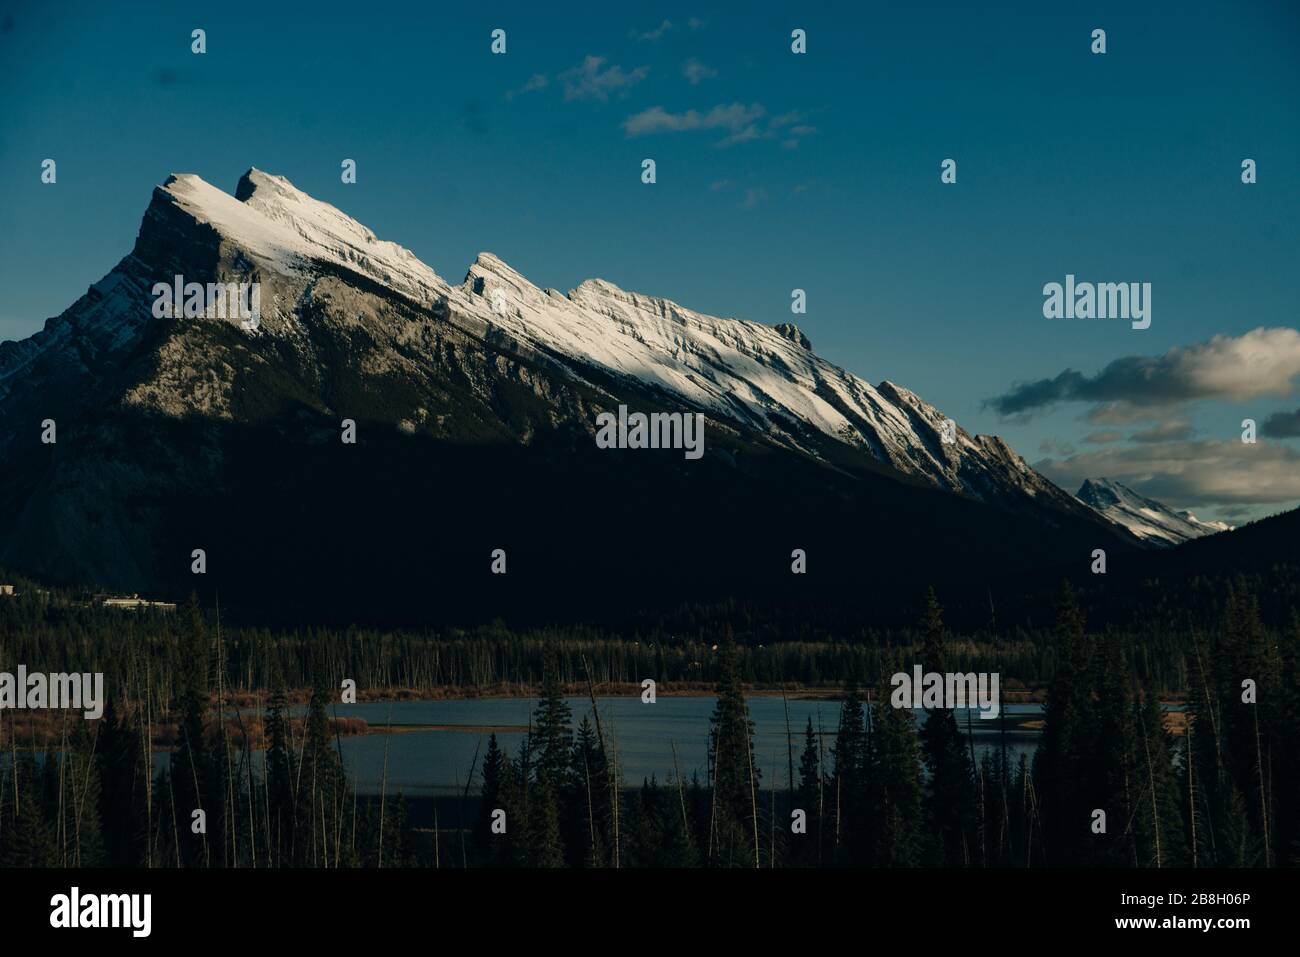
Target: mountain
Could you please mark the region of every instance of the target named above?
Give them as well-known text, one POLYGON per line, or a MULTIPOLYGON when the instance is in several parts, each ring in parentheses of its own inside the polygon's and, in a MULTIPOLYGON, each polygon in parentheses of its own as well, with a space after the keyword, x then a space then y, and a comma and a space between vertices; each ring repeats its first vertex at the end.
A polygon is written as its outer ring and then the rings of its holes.
POLYGON ((156 187, 131 253, 75 303, 26 341, 0 343, 0 455, 12 473, 0 493, 0 561, 60 580, 168 594, 219 584, 246 602, 362 614, 369 608, 421 610, 465 606, 473 615, 508 608, 674 600, 692 593, 790 590, 792 548, 810 553, 807 594, 887 592, 891 584, 1071 561, 1101 543, 1121 550, 1136 543, 1033 470, 1001 439, 955 430, 953 443, 943 442, 944 414, 893 382, 872 385, 817 356, 799 328, 711 316, 593 279, 567 294, 537 287, 489 252, 478 255, 461 284, 450 284, 408 251, 277 177, 252 169, 230 195, 187 173, 156 187), (671 450, 598 450, 595 417, 622 404, 635 411, 688 411, 706 417, 706 456, 696 463, 671 450), (258 283, 261 321, 252 329, 226 319, 154 317, 154 286, 177 276, 190 283, 258 283), (510 552, 508 576, 487 579, 488 551, 497 546, 510 552), (190 553, 201 546, 209 556, 208 578, 190 575, 190 553), (39 443, 40 422, 57 422, 57 443, 39 443), (356 445, 339 441, 344 418, 357 423, 356 445))
POLYGON ((1126 529, 1145 541, 1165 546, 1175 545, 1197 538, 1233 529, 1230 525, 1220 522, 1201 522, 1190 511, 1176 511, 1162 503, 1143 496, 1115 480, 1100 478, 1085 480, 1076 495, 1079 500, 1094 509, 1110 521, 1126 529))

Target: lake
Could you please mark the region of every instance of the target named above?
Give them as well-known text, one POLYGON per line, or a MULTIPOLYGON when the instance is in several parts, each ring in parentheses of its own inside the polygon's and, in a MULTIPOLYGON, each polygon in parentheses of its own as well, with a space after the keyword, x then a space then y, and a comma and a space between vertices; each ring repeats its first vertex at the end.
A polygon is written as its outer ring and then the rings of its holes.
MULTIPOLYGON (((344 765, 361 794, 379 793, 383 779, 385 748, 388 753, 388 794, 453 795, 462 792, 477 750, 480 766, 490 732, 477 729, 503 726, 526 727, 537 704, 534 698, 492 698, 463 700, 380 702, 330 706, 331 716, 363 718, 374 729, 405 725, 455 726, 450 730, 416 730, 345 737, 340 742, 344 765)), ((705 782, 709 721, 716 699, 712 696, 672 697, 660 695, 654 704, 643 703, 639 696, 597 698, 607 746, 617 745, 620 770, 624 785, 632 788, 653 775, 661 784, 673 778, 673 747, 682 776, 688 783, 695 772, 705 782)), ((756 728, 755 757, 761 768, 761 784, 786 788, 788 775, 785 714, 781 697, 756 696, 746 699, 756 728)), ((807 719, 823 731, 823 759, 828 760, 839 715, 839 700, 815 700, 789 699, 790 728, 793 736, 796 781, 807 719)), ((1005 704, 1008 723, 1007 746, 1012 765, 1036 749, 1039 736, 1036 731, 1010 730, 1018 721, 1042 715, 1042 704, 1005 704)), ((971 721, 977 754, 999 746, 999 720, 981 720, 976 712, 971 721)), ((525 731, 496 731, 498 742, 512 757, 517 756, 525 731)), ((591 711, 588 697, 567 698, 576 725, 591 711)), ((960 729, 966 730, 966 710, 956 709, 960 729)), ((476 793, 480 782, 476 771, 470 794, 476 793)), ((918 721, 924 723, 924 712, 918 712, 918 721)))

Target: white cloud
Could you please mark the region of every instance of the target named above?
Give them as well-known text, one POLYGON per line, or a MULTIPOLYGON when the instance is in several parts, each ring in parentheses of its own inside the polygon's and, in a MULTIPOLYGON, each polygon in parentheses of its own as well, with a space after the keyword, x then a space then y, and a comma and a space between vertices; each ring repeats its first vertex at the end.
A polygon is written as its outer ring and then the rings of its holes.
POLYGON ((658 27, 646 32, 639 32, 633 29, 630 33, 631 37, 638 40, 652 42, 660 39, 674 27, 670 20, 664 19, 658 27))
POLYGON ((1174 347, 1161 356, 1130 356, 1117 359, 1092 377, 1068 368, 1053 378, 1015 384, 1010 391, 986 403, 1003 415, 1026 415, 1062 402, 1088 402, 1096 404, 1089 417, 1093 422, 1122 422, 1156 418, 1152 411, 1191 401, 1205 399, 1244 401, 1268 396, 1283 397, 1292 394, 1294 381, 1300 374, 1300 331, 1286 327, 1268 328, 1260 327, 1237 337, 1222 335, 1185 347, 1174 347))
POLYGON ((727 105, 718 105, 704 113, 692 109, 681 113, 672 113, 656 106, 627 118, 623 125, 628 137, 658 133, 704 130, 726 130, 729 134, 715 144, 718 148, 761 139, 772 139, 779 134, 784 137, 783 143, 788 149, 797 146, 800 135, 815 131, 813 127, 799 124, 803 114, 793 112, 773 117, 764 122, 767 110, 759 103, 748 105, 734 103, 727 105))
POLYGON ((697 85, 704 80, 712 78, 717 76, 717 71, 704 64, 696 58, 691 58, 684 63, 682 70, 683 75, 691 85, 697 85))
POLYGON ((516 95, 545 89, 549 84, 549 80, 547 76, 539 73, 534 75, 524 84, 516 90, 506 92, 506 100, 512 100, 516 95))
POLYGON ((623 125, 628 137, 660 133, 694 131, 699 130, 728 130, 734 138, 752 127, 765 113, 761 104, 744 105, 739 103, 719 105, 704 113, 692 109, 681 113, 670 113, 657 105, 627 118, 623 125))
POLYGON ((624 91, 644 79, 649 71, 648 67, 639 67, 626 72, 617 64, 604 69, 605 57, 588 55, 580 66, 569 70, 559 75, 565 91, 564 95, 565 101, 578 100, 590 100, 607 101, 610 94, 624 91))

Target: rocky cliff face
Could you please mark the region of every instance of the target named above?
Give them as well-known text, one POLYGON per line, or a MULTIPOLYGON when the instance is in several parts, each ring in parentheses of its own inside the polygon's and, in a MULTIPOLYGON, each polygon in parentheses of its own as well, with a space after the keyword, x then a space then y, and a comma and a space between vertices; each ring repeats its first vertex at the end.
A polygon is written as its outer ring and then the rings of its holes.
MULTIPOLYGON (((1086 537, 1105 533, 1089 510, 1036 473, 1001 440, 956 429, 954 443, 943 442, 944 414, 890 381, 872 385, 815 355, 799 328, 703 315, 666 300, 591 279, 566 295, 536 286, 489 252, 478 255, 461 284, 449 284, 410 253, 278 177, 250 169, 231 196, 191 175, 175 175, 155 190, 132 253, 58 318, 25 342, 0 344, 0 450, 17 476, 4 492, 3 561, 66 578, 132 588, 183 587, 190 544, 235 533, 213 531, 206 510, 255 535, 254 514, 273 525, 285 515, 263 515, 268 494, 282 495, 291 513, 316 507, 346 479, 373 489, 374 468, 423 463, 440 470, 453 450, 460 458, 437 490, 439 507, 456 510, 469 501, 497 517, 554 508, 591 480, 634 486, 645 458, 604 457, 589 462, 597 412, 614 406, 704 412, 712 461, 687 475, 679 456, 656 459, 649 471, 696 503, 671 507, 703 515, 719 490, 746 489, 749 528, 736 541, 825 515, 819 493, 866 516, 885 499, 926 488, 1020 516, 1025 529, 1068 527, 1086 537), (218 318, 154 318, 152 286, 178 275, 191 282, 259 283, 261 315, 256 329, 218 318), (536 491, 581 461, 573 487, 557 498, 536 491), (360 447, 340 446, 338 428, 344 418, 358 422, 360 447), (58 421, 58 443, 38 445, 40 421, 58 421), (531 479, 535 493, 514 502, 504 495, 531 479), (384 449, 341 466, 339 453, 384 449), (782 507, 767 506, 773 482, 782 490, 782 507), (486 480, 483 471, 507 467, 516 474, 486 480)), ((430 492, 407 476, 394 481, 391 494, 430 492)), ((293 532, 313 541, 324 534, 302 515, 293 532)), ((374 547, 392 550, 392 540, 377 536, 374 547)))

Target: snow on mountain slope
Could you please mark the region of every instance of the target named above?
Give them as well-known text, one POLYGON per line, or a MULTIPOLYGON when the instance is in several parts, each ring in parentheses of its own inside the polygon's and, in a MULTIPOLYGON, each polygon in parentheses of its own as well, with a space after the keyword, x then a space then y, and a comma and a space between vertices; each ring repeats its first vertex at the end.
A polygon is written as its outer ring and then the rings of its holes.
MULTIPOLYGON (((263 283, 263 323, 248 335, 306 344, 310 338, 298 306, 320 276, 359 277, 407 300, 423 314, 451 323, 489 343, 543 355, 575 380, 592 383, 625 381, 654 391, 667 403, 704 412, 714 422, 753 432, 773 443, 834 465, 846 449, 855 450, 921 481, 979 499, 1018 507, 1030 500, 1082 515, 1076 500, 1034 471, 1003 440, 956 430, 953 444, 941 441, 946 416, 911 392, 885 380, 877 387, 813 354, 806 336, 790 323, 772 327, 751 321, 703 315, 664 298, 629 292, 599 278, 586 281, 567 295, 538 287, 490 253, 479 254, 461 285, 450 285, 406 248, 378 239, 372 231, 334 207, 309 197, 283 178, 251 168, 231 196, 191 174, 175 174, 156 190, 133 254, 120 264, 122 300, 110 310, 122 327, 110 339, 125 347, 143 323, 146 282, 171 280, 170 269, 218 271, 226 282, 238 274, 263 283), (207 267, 172 261, 176 247, 201 247, 207 267)), ((41 353, 73 348, 74 331, 88 321, 70 310, 27 342, 0 352, 0 387, 41 353)), ((185 404, 160 400, 161 389, 152 385, 134 392, 168 411, 185 404)), ((394 340, 411 334, 394 330, 394 340)))
POLYGON ((1112 522, 1126 528, 1141 539, 1164 545, 1171 545, 1223 531, 1231 530, 1232 526, 1221 522, 1202 522, 1188 511, 1177 512, 1164 504, 1141 495, 1119 482, 1105 478, 1085 480, 1076 497, 1112 522))

